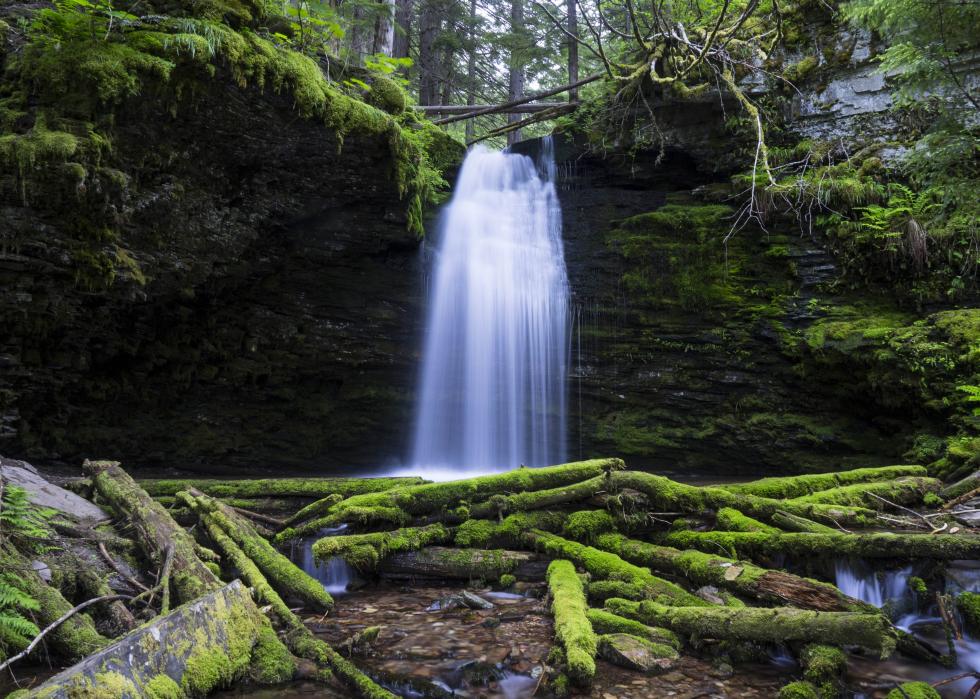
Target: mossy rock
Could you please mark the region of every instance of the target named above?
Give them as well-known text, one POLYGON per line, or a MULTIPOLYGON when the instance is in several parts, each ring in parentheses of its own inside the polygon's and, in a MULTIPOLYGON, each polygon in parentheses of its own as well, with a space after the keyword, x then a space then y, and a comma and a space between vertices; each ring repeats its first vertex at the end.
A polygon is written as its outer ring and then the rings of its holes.
POLYGON ((941 696, 932 686, 925 682, 907 682, 889 692, 885 699, 941 699, 941 696))
POLYGON ((364 99, 370 104, 389 114, 398 115, 405 111, 407 104, 407 97, 404 90, 392 79, 384 76, 375 76, 371 82, 369 91, 364 99))
POLYGON ((653 642, 644 638, 624 633, 615 633, 599 636, 598 651, 600 657, 616 665, 647 674, 657 674, 669 671, 678 665, 679 653, 671 646, 653 642))

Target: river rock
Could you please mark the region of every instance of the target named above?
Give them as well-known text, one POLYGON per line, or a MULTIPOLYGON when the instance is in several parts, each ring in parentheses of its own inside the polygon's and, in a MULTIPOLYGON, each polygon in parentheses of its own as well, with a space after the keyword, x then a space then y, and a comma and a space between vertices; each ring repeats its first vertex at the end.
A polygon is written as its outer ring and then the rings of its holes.
POLYGON ((38 473, 36 468, 27 462, 0 457, 0 477, 4 482, 24 488, 31 502, 37 506, 56 510, 78 521, 101 522, 109 519, 109 515, 98 506, 74 493, 51 483, 38 473))
POLYGON ((491 602, 465 589, 461 594, 461 599, 463 604, 471 609, 481 609, 486 610, 493 609, 495 605, 491 602))
POLYGON ((679 660, 679 655, 674 649, 668 646, 654 643, 629 634, 618 633, 600 636, 598 648, 599 656, 610 663, 633 670, 652 674, 672 670, 677 664, 679 660))

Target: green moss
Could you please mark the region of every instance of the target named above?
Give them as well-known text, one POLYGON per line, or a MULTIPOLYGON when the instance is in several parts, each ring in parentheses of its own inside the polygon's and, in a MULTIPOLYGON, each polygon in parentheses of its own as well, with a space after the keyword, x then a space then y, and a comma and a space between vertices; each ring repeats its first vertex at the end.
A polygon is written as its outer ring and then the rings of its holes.
POLYGON ((956 605, 962 616, 966 626, 975 632, 980 632, 980 593, 968 592, 961 592, 956 599, 956 605))
POLYGON ((559 557, 571 560, 586 570, 595 578, 617 580, 626 582, 639 589, 643 590, 646 596, 653 599, 664 599, 676 604, 691 606, 708 606, 708 603, 677 585, 653 575, 648 568, 633 565, 613 553, 574 542, 540 530, 532 530, 530 537, 536 547, 553 557, 559 557))
POLYGON ((563 532, 565 536, 586 543, 591 543, 599 535, 611 531, 615 531, 616 527, 614 518, 606 510, 597 510, 591 511, 581 510, 569 514, 563 532))
POLYGON ((179 492, 194 488, 216 498, 259 498, 263 497, 282 498, 325 498, 338 495, 344 498, 362 494, 382 491, 397 487, 426 483, 424 479, 416 477, 398 478, 295 478, 224 480, 196 479, 142 479, 136 482, 151 496, 173 496, 179 492))
POLYGON ((843 651, 839 648, 831 646, 812 644, 804 647, 800 654, 799 660, 804 672, 804 679, 818 688, 818 693, 822 699, 832 699, 840 695, 844 687, 844 679, 847 668, 847 660, 843 651))
POLYGON ((508 573, 508 574, 501 575, 498 581, 498 588, 503 589, 507 589, 512 587, 517 581, 516 577, 513 575, 508 573))
POLYGON ((278 684, 291 680, 295 672, 296 668, 293 657, 279 639, 271 625, 267 623, 262 625, 256 640, 256 644, 252 652, 250 676, 257 682, 263 684, 278 684))
POLYGON ((143 690, 147 699, 185 699, 187 695, 175 681, 167 675, 163 674, 158 674, 153 677, 144 685, 143 690))
POLYGON ((662 645, 666 645, 676 650, 680 648, 680 641, 676 634, 667 629, 647 626, 637 621, 616 615, 606 610, 591 608, 587 610, 587 617, 597 633, 603 634, 626 633, 662 645))
POLYGON ((317 561, 326 560, 334 556, 342 556, 353 566, 363 572, 372 572, 379 561, 394 553, 417 550, 429 545, 448 543, 454 537, 449 530, 441 524, 434 524, 424 527, 399 529, 395 531, 324 537, 313 544, 313 553, 317 561), (373 554, 366 553, 365 547, 373 549, 373 554), (363 567, 366 563, 371 567, 363 567))
POLYGON ((331 507, 325 516, 317 518, 291 530, 277 535, 277 541, 282 542, 294 537, 311 534, 324 527, 353 522, 367 524, 381 521, 405 524, 414 516, 454 509, 462 504, 481 502, 499 493, 508 491, 517 493, 571 485, 625 467, 620 459, 596 459, 592 460, 541 468, 521 468, 505 473, 455 481, 394 488, 388 491, 354 496, 331 507))
POLYGON ((716 514, 716 528, 725 531, 760 531, 774 533, 780 531, 776 528, 746 516, 735 509, 726 507, 718 510, 716 514))
POLYGON ((922 503, 925 507, 932 508, 937 508, 941 506, 944 501, 939 495, 931 491, 925 493, 922 499, 922 503))
POLYGON ((854 484, 891 480, 907 476, 924 476, 928 474, 924 467, 916 465, 901 465, 875 468, 865 468, 821 474, 806 474, 795 476, 766 478, 742 484, 726 485, 720 487, 731 492, 741 493, 776 499, 795 498, 826 490, 854 484))
POLYGON ((575 683, 581 686, 591 686, 595 673, 595 655, 597 651, 597 638, 587 617, 588 607, 582 583, 571 562, 564 560, 555 560, 549 565, 547 577, 552 600, 552 610, 555 620, 555 634, 565 651, 568 674, 575 683))
POLYGON ((389 114, 398 115, 405 111, 407 100, 405 92, 395 81, 387 77, 378 75, 372 78, 370 89, 365 100, 370 104, 389 114))
POLYGON ((873 508, 882 508, 881 498, 902 506, 917 506, 923 504, 923 500, 927 492, 936 495, 942 487, 941 480, 925 477, 908 476, 891 481, 854 484, 817 492, 812 494, 792 499, 787 502, 798 504, 819 504, 853 506, 873 508))
POLYGON ((887 694, 886 699, 941 699, 940 694, 929 684, 925 682, 907 682, 892 690, 887 694))
POLYGON ((797 62, 787 67, 783 73, 783 77, 791 83, 796 83, 805 79, 814 72, 819 65, 819 58, 810 54, 797 62))
POLYGON ((782 687, 777 695, 777 699, 822 699, 818 693, 816 688, 811 683, 803 681, 797 681, 788 684, 782 687))

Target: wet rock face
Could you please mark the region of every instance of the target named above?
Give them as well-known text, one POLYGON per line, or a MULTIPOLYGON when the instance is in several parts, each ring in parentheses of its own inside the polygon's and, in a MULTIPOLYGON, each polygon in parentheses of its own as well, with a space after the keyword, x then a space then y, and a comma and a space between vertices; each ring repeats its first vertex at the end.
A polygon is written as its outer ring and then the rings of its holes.
POLYGON ((11 455, 49 461, 110 454, 134 467, 156 465, 226 467, 282 465, 316 468, 382 463, 400 456, 405 423, 409 422, 419 308, 418 241, 405 230, 405 204, 399 197, 385 140, 349 134, 341 145, 332 131, 297 117, 287 97, 248 94, 228 86, 171 115, 157 100, 146 100, 117 118, 111 157, 86 175, 77 192, 0 196, 0 328, 0 449, 11 455), (117 258, 114 281, 90 280, 89 259, 81 253, 70 209, 93 201, 121 221, 120 239, 98 248, 117 258))
POLYGON ((691 191, 710 189, 711 180, 688 155, 670 153, 660 166, 642 157, 632 163, 585 157, 575 144, 557 144, 565 250, 575 312, 569 393, 570 458, 609 453, 623 456, 631 466, 694 472, 788 472, 880 463, 897 457, 904 445, 888 436, 908 425, 908 418, 844 396, 837 377, 824 379, 801 368, 798 341, 790 333, 802 332, 838 301, 819 289, 838 272, 820 240, 802 236, 798 230, 741 231, 726 244, 723 239, 731 227, 731 213, 709 195, 691 197, 691 191))

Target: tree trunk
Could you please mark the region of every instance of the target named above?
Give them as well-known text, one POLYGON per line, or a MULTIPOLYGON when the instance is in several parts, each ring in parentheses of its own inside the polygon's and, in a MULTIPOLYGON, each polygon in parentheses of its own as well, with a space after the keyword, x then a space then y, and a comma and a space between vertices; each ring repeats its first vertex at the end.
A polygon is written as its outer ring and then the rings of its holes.
MULTIPOLYGON (((568 42, 568 83, 573 84, 578 81, 579 68, 578 43, 572 37, 578 37, 577 0, 567 0, 567 21, 566 30, 571 36, 568 42)), ((568 101, 573 102, 578 101, 578 88, 572 88, 569 92, 568 101)))
POLYGON ((676 577, 686 578, 694 586, 713 585, 768 603, 787 604, 805 609, 824 611, 847 611, 876 612, 868 605, 844 594, 834 585, 804 578, 785 572, 764 569, 744 561, 735 561, 721 556, 693 551, 684 551, 629 539, 619 534, 603 534, 596 539, 596 547, 614 553, 627 560, 676 577))
POLYGON ((923 558, 941 560, 972 559, 980 557, 980 536, 967 534, 949 535, 874 533, 867 534, 829 533, 788 533, 774 534, 751 532, 705 532, 680 531, 666 534, 662 541, 671 546, 684 549, 692 548, 711 553, 721 550, 732 551, 740 557, 753 557, 786 554, 798 559, 817 556, 855 556, 871 558, 923 558))
POLYGON ((173 556, 171 581, 179 602, 184 603, 192 601, 202 595, 220 588, 223 584, 198 556, 196 542, 183 528, 179 526, 165 509, 151 498, 116 462, 104 461, 84 461, 83 468, 91 478, 96 491, 126 522, 135 532, 138 544, 146 557, 162 568, 170 550, 173 556))
POLYGON ((333 600, 322 584, 310 576, 272 546, 267 540, 257 533, 249 521, 218 501, 196 490, 181 494, 184 500, 204 520, 223 530, 235 543, 258 567, 280 594, 301 600, 317 611, 326 612, 332 608, 333 600))
POLYGON ((797 498, 817 492, 854 484, 890 480, 908 476, 927 476, 927 471, 923 466, 909 465, 856 469, 834 473, 814 474, 806 474, 797 476, 771 477, 745 483, 719 486, 725 490, 736 493, 746 494, 769 498, 797 498))
POLYGON ((392 56, 396 58, 405 58, 410 57, 413 18, 414 12, 414 0, 396 0, 395 21, 392 56))
POLYGON ((424 105, 436 104, 438 97, 438 59, 435 43, 441 28, 440 3, 436 0, 422 0, 419 24, 419 46, 418 57, 419 91, 419 104, 424 105))
MULTIPOLYGON (((509 82, 508 101, 513 101, 523 97, 525 80, 522 48, 512 44, 509 60, 509 82)), ((511 7, 511 28, 512 40, 515 44, 519 42, 524 30, 524 15, 523 0, 512 0, 511 7)), ((516 129, 507 133, 507 145, 512 145, 521 139, 520 130, 516 129)), ((509 124, 519 120, 518 115, 510 114, 507 119, 509 124)))
POLYGON ((395 554, 381 561, 378 566, 378 572, 384 577, 401 579, 406 578, 473 580, 495 581, 505 574, 511 574, 520 579, 538 581, 543 579, 547 563, 532 553, 521 551, 473 549, 462 549, 432 546, 419 550, 395 554))
POLYGON ((676 607, 670 607, 650 601, 635 602, 612 599, 606 602, 606 607, 615 614, 635 619, 650 626, 663 626, 683 636, 729 640, 777 643, 800 641, 838 646, 858 645, 877 652, 884 660, 896 647, 896 633, 890 622, 883 615, 846 612, 823 612, 790 608, 676 607))
MULTIPOLYGON (((477 84, 476 69, 476 45, 477 5, 476 0, 470 0, 469 28, 468 37, 469 38, 467 72, 467 101, 468 111, 473 111, 472 107, 476 102, 476 88, 477 84)), ((475 137, 475 124, 474 120, 468 120, 465 126, 465 136, 467 143, 475 137)))
POLYGON ((395 15, 396 11, 395 0, 382 0, 381 5, 382 5, 375 23, 373 50, 373 54, 382 54, 389 57, 393 56, 395 29, 395 15))

